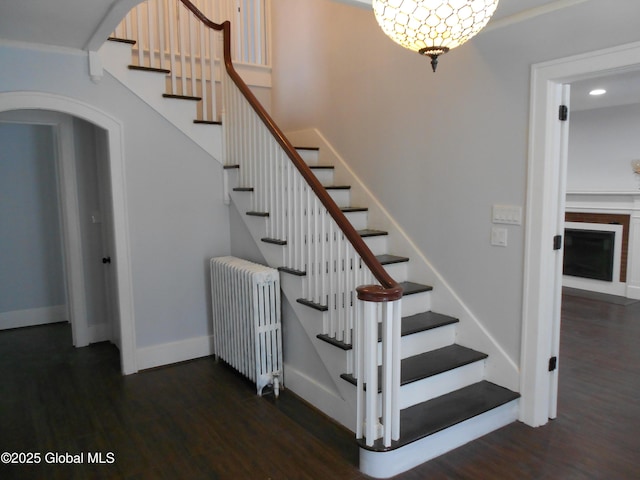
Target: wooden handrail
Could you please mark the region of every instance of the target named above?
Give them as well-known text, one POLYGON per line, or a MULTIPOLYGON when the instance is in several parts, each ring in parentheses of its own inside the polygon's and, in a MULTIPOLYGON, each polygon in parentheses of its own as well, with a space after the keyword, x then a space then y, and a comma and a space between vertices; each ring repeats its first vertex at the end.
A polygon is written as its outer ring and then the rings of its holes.
POLYGON ((223 56, 226 71, 258 116, 275 138, 297 169, 320 200, 338 226, 375 277, 381 285, 362 286, 357 288, 358 298, 365 301, 376 302, 386 302, 398 300, 402 297, 402 288, 386 271, 349 221, 287 138, 257 99, 235 69, 231 57, 231 25, 229 21, 217 24, 208 19, 195 5, 188 0, 180 0, 195 16, 207 26, 215 30, 223 32, 223 56))

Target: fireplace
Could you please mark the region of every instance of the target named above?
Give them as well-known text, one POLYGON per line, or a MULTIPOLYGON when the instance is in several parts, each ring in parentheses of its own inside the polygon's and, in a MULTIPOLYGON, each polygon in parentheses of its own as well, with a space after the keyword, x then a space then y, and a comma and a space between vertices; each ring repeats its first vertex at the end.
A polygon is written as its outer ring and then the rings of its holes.
POLYGON ((615 231, 594 230, 570 228, 565 228, 563 274, 565 275, 612 282, 614 270, 615 231))

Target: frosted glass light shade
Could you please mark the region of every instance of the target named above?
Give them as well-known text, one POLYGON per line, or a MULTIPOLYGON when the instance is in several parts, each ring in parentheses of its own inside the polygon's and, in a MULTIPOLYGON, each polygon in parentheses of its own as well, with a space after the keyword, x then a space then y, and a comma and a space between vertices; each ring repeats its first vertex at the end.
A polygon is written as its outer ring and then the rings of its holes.
POLYGON ((487 24, 497 7, 499 0, 373 0, 372 3, 375 16, 384 33, 401 46, 427 56, 431 57, 434 72, 438 56, 464 43, 475 35, 487 24))

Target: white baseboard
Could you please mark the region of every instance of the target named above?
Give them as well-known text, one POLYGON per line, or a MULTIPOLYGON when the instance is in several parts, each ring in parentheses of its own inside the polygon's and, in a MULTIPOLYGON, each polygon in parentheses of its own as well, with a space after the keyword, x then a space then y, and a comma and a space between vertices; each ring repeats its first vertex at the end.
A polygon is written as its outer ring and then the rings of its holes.
POLYGON ((69 318, 66 305, 58 305, 52 306, 13 311, 0 313, 0 330, 24 327, 67 321, 69 318))
POLYGON ((88 329, 89 343, 96 343, 106 341, 112 341, 112 327, 110 323, 100 323, 102 324, 90 325, 89 324, 88 329))
POLYGON ((198 358, 213 355, 213 336, 201 336, 179 341, 146 347, 137 349, 137 365, 139 370, 147 369, 198 358))

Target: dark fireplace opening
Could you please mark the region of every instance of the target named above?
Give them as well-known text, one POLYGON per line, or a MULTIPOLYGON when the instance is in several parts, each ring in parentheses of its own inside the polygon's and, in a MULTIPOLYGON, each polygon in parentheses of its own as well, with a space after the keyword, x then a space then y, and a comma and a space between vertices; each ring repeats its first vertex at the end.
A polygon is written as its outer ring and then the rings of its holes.
POLYGON ((613 277, 615 232, 577 229, 565 229, 563 274, 573 276, 608 281, 612 281, 613 277))

